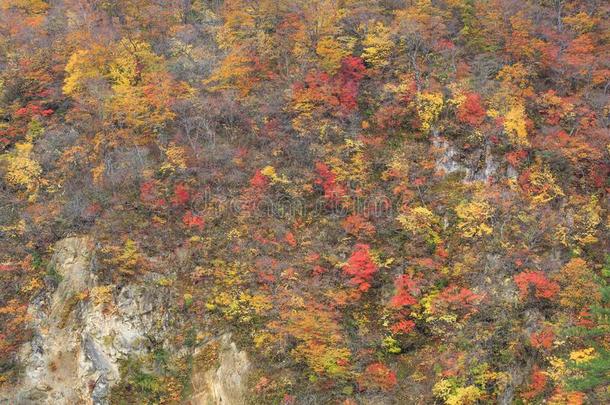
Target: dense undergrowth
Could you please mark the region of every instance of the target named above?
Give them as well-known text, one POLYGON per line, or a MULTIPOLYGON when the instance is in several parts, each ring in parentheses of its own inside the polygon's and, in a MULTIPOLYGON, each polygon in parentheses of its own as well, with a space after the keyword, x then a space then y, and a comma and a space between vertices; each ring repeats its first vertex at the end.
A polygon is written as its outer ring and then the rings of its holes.
POLYGON ((53 243, 70 234, 89 234, 96 240, 101 299, 112 307, 112 296, 129 283, 149 283, 151 288, 167 288, 176 298, 169 311, 174 325, 165 341, 150 343, 150 355, 126 358, 121 367, 123 380, 112 389, 115 403, 176 403, 189 396, 192 364, 213 364, 215 357, 193 358, 193 350, 222 331, 229 331, 256 364, 249 388, 253 404, 360 403, 363 399, 391 403, 528 403, 577 404, 610 402, 610 286, 608 193, 610 168, 608 3, 601 1, 400 0, 148 1, 1 0, 0 15, 0 323, 0 383, 11 385, 19 381, 18 347, 29 340, 27 308, 33 298, 58 286, 58 274, 47 265, 53 243))

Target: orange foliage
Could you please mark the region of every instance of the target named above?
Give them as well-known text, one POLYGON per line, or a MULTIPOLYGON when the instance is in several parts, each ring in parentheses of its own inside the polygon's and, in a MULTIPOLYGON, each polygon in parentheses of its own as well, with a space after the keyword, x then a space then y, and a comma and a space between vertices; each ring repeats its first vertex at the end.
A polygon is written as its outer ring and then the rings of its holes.
POLYGON ((203 230, 205 223, 204 219, 200 216, 192 213, 191 211, 187 211, 182 218, 183 224, 189 228, 198 228, 199 230, 203 230))
POLYGON ((531 382, 528 390, 522 393, 521 396, 527 400, 531 400, 542 394, 547 384, 547 377, 545 373, 540 370, 538 366, 534 366, 532 370, 530 378, 531 382))
POLYGON ((291 247, 296 247, 297 243, 293 233, 291 232, 287 232, 284 239, 291 247))
POLYGON ((348 216, 344 221, 342 225, 346 232, 355 236, 372 236, 375 232, 375 228, 373 224, 360 215, 356 214, 348 216))
POLYGON ((391 330, 393 334, 408 334, 412 332, 416 325, 414 321, 410 320, 402 320, 390 326, 390 330, 391 330))
POLYGON ((531 345, 535 348, 542 349, 550 349, 552 345, 555 338, 555 335, 552 329, 547 327, 538 332, 533 332, 530 336, 530 341, 531 345))
POLYGON ((548 278, 542 271, 525 271, 514 276, 514 280, 519 289, 521 298, 523 299, 527 298, 532 290, 535 297, 538 298, 550 299, 556 296, 560 289, 559 284, 548 279, 548 278))
POLYGON ((486 114, 485 110, 481 104, 481 98, 479 94, 475 93, 468 93, 465 100, 460 106, 457 113, 457 116, 460 122, 468 124, 472 126, 477 126, 482 124, 485 118, 486 114))
POLYGON ((559 388, 554 392, 551 398, 549 398, 548 404, 553 405, 584 405, 585 394, 580 392, 570 391, 565 391, 559 388))
POLYGON ((397 383, 397 378, 395 373, 385 365, 382 363, 373 363, 367 366, 359 380, 359 385, 361 389, 379 389, 385 391, 393 389, 397 383))
POLYGON ((594 274, 589 267, 586 261, 580 258, 573 258, 568 262, 554 278, 558 282, 563 286, 560 296, 560 303, 565 306, 576 310, 596 303, 601 298, 601 294, 597 285, 594 274))
POLYGON ((453 285, 447 287, 435 298, 433 308, 435 312, 442 310, 447 310, 469 314, 476 311, 476 306, 480 303, 484 296, 481 294, 476 294, 467 288, 463 288, 453 285))

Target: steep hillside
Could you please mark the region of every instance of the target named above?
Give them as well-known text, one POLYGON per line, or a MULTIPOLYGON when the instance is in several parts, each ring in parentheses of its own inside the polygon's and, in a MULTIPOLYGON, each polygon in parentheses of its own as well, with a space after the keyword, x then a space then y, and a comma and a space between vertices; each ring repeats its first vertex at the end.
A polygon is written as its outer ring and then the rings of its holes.
POLYGON ((610 404, 610 178, 610 4, 599 0, 0 0, 0 403, 16 404, 369 404, 610 404))

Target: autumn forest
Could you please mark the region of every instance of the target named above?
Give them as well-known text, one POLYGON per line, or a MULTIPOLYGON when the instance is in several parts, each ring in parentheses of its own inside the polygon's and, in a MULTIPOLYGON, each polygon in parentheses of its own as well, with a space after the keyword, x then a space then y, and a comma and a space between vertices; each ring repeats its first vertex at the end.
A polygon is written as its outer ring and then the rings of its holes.
POLYGON ((238 405, 543 404, 610 404, 610 2, 593 0, 0 0, 0 404, 211 404, 238 405))

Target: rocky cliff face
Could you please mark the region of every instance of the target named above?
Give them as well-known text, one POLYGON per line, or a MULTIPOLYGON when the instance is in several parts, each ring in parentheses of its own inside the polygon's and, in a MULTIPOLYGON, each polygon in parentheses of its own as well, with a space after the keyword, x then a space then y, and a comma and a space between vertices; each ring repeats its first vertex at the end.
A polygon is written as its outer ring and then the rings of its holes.
MULTIPOLYGON (((217 366, 210 369, 197 369, 197 362, 193 371, 191 381, 193 386, 194 392, 191 398, 192 405, 215 405, 220 404, 227 405, 241 405, 247 403, 246 396, 246 384, 251 365, 246 352, 238 350, 237 346, 231 340, 230 335, 226 334, 215 342, 218 348, 216 351, 217 362, 217 366)), ((195 360, 197 357, 197 353, 195 353, 195 360)))
MULTIPOLYGON (((30 306, 31 325, 35 332, 32 341, 23 347, 20 355, 24 370, 22 382, 14 391, 0 393, 0 403, 16 404, 109 404, 111 387, 120 380, 119 361, 127 356, 146 353, 149 340, 163 341, 166 333, 171 333, 166 309, 171 295, 151 283, 128 285, 117 291, 116 286, 100 286, 96 273, 93 242, 88 237, 71 237, 56 243, 55 252, 49 265, 54 268, 60 281, 54 292, 40 297, 30 306)), ((228 335, 223 335, 214 346, 215 368, 194 369, 192 378, 193 388, 192 404, 220 404, 239 405, 245 403, 245 384, 250 364, 245 352, 239 351, 228 335)))
POLYGON ((148 293, 136 287, 123 289, 116 299, 116 312, 106 314, 100 302, 82 299, 98 287, 93 261, 94 257, 91 239, 83 237, 76 237, 63 240, 57 244, 50 264, 59 275, 60 281, 56 290, 49 296, 42 296, 29 308, 35 335, 30 344, 22 348, 21 359, 25 369, 23 383, 9 401, 13 403, 106 403, 110 386, 119 379, 118 359, 127 353, 142 350, 142 343, 153 306, 152 297, 143 298, 148 293))

